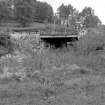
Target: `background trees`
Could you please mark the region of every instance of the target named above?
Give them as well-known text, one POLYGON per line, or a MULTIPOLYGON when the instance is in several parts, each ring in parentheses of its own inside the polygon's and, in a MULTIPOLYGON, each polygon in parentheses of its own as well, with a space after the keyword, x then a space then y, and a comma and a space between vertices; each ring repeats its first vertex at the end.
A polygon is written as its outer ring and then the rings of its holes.
POLYGON ((51 22, 53 17, 53 11, 52 7, 48 4, 43 2, 38 2, 35 0, 29 0, 31 1, 27 0, 19 0, 15 2, 15 9, 16 7, 15 12, 16 21, 17 19, 21 24, 22 22, 24 26, 25 24, 23 23, 37 22, 35 21, 39 22, 43 22, 48 21, 46 22, 51 22))
POLYGON ((76 20, 78 16, 78 12, 71 4, 67 5, 62 4, 58 9, 59 16, 61 21, 61 24, 64 24, 68 26, 72 26, 73 27, 76 22, 76 20))
MULTIPOLYGON (((33 22, 40 22, 44 23, 45 22, 49 23, 53 23, 54 15, 52 7, 47 3, 46 2, 42 2, 34 0, 6 0, 4 1, 0 1, 0 23, 3 22, 12 21, 16 22, 21 23, 22 26, 25 26, 33 22)), ((86 7, 80 12, 70 4, 69 5, 65 5, 63 4, 57 8, 59 16, 55 17, 57 22, 58 23, 63 24, 67 26, 73 27, 74 28, 77 24, 78 23, 82 24, 83 26, 87 28, 90 27, 97 27, 101 22, 99 18, 94 14, 94 10, 90 7, 86 7)))
POLYGON ((43 2, 37 2, 36 5, 36 16, 35 16, 37 21, 40 22, 45 22, 43 21, 52 22, 53 16, 53 11, 52 7, 48 4, 43 2))
POLYGON ((100 23, 101 25, 101 22, 99 18, 97 18, 99 17, 94 14, 94 10, 90 7, 85 7, 80 14, 81 17, 84 17, 84 25, 86 28, 93 27, 97 27, 100 23))
POLYGON ((0 1, 0 23, 6 21, 10 20, 11 16, 11 8, 10 8, 8 3, 3 1, 0 1))
POLYGON ((76 26, 78 23, 83 27, 87 28, 92 27, 97 27, 100 23, 101 25, 101 22, 99 18, 94 14, 94 10, 90 7, 86 7, 80 12, 77 11, 79 10, 76 10, 73 6, 69 4, 70 5, 66 5, 62 4, 58 9, 59 16, 60 18, 59 19, 61 20, 61 24, 65 24, 71 26, 72 28, 76 27, 76 26))
POLYGON ((20 22, 23 27, 24 25, 25 27, 26 23, 31 22, 32 18, 31 20, 31 9, 29 3, 28 4, 27 0, 26 1, 24 0, 19 0, 15 2, 15 10, 14 14, 15 20, 19 22, 19 24, 20 22))
POLYGON ((12 19, 13 20, 16 22, 22 23, 20 24, 23 26, 25 26, 29 24, 29 23, 36 22, 43 22, 47 21, 48 22, 52 22, 53 18, 53 11, 52 7, 48 4, 47 3, 41 2, 34 0, 9 0, 7 1, 0 1, 0 20, 3 21, 12 19))

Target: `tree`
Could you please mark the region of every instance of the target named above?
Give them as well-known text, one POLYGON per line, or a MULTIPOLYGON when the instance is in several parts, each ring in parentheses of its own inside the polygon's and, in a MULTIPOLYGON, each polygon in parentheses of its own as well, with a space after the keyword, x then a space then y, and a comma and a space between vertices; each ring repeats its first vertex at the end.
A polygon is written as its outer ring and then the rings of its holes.
POLYGON ((46 21, 51 22, 53 17, 53 11, 52 7, 48 4, 43 2, 38 2, 35 0, 15 0, 15 17, 16 21, 20 22, 22 26, 25 26, 32 22, 36 21, 38 22, 42 22, 46 21))
POLYGON ((22 26, 25 26, 29 23, 33 21, 33 17, 35 16, 33 16, 35 12, 35 8, 33 7, 36 5, 34 5, 36 1, 34 0, 19 0, 15 1, 15 20, 19 22, 19 24, 20 22, 22 26), (33 4, 33 2, 34 2, 34 3, 33 4))
POLYGON ((49 22, 53 22, 54 15, 52 7, 49 5, 48 4, 47 11, 47 21, 49 22))
POLYGON ((86 17, 92 15, 93 17, 94 13, 94 10, 90 7, 85 7, 80 14, 82 15, 80 16, 86 17))
POLYGON ((93 27, 97 27, 99 23, 100 25, 101 23, 101 22, 98 17, 99 16, 93 16, 89 15, 91 16, 87 16, 85 19, 84 23, 86 27, 86 28, 93 27))
POLYGON ((72 4, 66 5, 62 4, 58 9, 59 15, 60 15, 60 19, 64 21, 64 23, 66 19, 66 24, 68 25, 69 20, 69 16, 73 17, 73 15, 76 9, 71 5, 72 4))
POLYGON ((63 4, 56 10, 58 10, 60 18, 65 18, 66 14, 65 13, 65 5, 63 4))
POLYGON ((0 1, 0 22, 4 22, 5 20, 5 22, 9 20, 10 20, 11 16, 10 7, 9 7, 7 2, 5 1, 0 1))
POLYGON ((85 7, 80 14, 80 16, 84 18, 84 22, 83 23, 86 28, 93 27, 97 27, 99 23, 100 25, 101 23, 101 22, 99 18, 97 17, 99 16, 95 16, 94 11, 91 7, 85 7))
POLYGON ((52 7, 48 4, 44 2, 37 2, 36 5, 36 17, 38 22, 42 22, 46 21, 51 22, 53 17, 53 11, 52 7))
POLYGON ((69 27, 70 25, 73 29, 76 28, 76 24, 78 21, 79 17, 79 13, 75 8, 73 11, 69 16, 69 27))
POLYGON ((6 0, 4 1, 0 1, 0 20, 1 22, 5 21, 6 22, 12 20, 20 23, 22 27, 23 26, 26 26, 33 22, 46 22, 44 21, 48 22, 52 22, 53 20, 53 10, 51 6, 45 2, 41 2, 34 0, 6 0))

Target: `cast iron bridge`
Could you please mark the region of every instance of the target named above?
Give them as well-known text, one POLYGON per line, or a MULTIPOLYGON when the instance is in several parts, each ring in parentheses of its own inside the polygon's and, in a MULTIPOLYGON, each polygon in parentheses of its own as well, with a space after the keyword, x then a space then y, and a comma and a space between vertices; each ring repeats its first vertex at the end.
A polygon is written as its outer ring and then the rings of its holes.
POLYGON ((49 33, 51 34, 45 33, 41 33, 40 36, 41 41, 42 41, 46 44, 44 45, 48 45, 58 47, 63 45, 64 46, 65 45, 66 47, 67 43, 73 43, 71 42, 75 41, 79 39, 79 35, 77 34, 65 33, 61 34, 63 33, 49 33))

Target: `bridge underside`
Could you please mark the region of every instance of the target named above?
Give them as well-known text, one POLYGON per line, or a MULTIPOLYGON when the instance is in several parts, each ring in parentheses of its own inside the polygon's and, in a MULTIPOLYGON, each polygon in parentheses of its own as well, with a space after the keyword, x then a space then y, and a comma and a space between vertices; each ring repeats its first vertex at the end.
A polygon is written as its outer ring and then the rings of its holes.
POLYGON ((46 47, 48 46, 58 48, 58 47, 67 46, 68 41, 69 42, 72 43, 73 41, 77 41, 78 39, 78 37, 64 37, 66 38, 62 37, 55 37, 57 38, 53 37, 54 38, 50 37, 52 38, 40 38, 42 39, 40 40, 44 42, 46 47))

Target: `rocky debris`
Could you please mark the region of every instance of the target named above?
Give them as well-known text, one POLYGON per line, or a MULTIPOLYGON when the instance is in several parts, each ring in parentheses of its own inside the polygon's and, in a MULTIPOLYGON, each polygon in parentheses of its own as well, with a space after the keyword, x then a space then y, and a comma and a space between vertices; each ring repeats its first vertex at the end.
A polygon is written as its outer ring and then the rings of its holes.
POLYGON ((17 72, 12 70, 14 68, 4 67, 2 69, 3 73, 0 74, 0 79, 5 79, 14 78, 14 77, 19 79, 22 80, 26 77, 25 71, 22 70, 18 71, 17 72))
POLYGON ((26 75, 22 73, 17 73, 17 72, 13 74, 12 75, 11 77, 15 80, 19 82, 24 80, 26 77, 26 75))
POLYGON ((4 56, 4 55, 8 54, 8 50, 2 46, 0 46, 0 57, 4 56))
POLYGON ((76 70, 77 70, 81 68, 81 67, 76 64, 71 64, 73 65, 67 64, 65 66, 66 70, 73 70, 71 71, 76 70))
POLYGON ((9 68, 8 67, 4 67, 3 69, 2 67, 2 73, 0 75, 0 79, 10 78, 13 74, 14 73, 8 72, 9 68))
POLYGON ((64 64, 66 65, 54 66, 52 68, 53 71, 59 70, 63 70, 63 69, 67 70, 71 70, 71 71, 75 70, 79 70, 81 67, 76 64, 71 64, 73 65, 68 64, 64 64))
POLYGON ((53 66, 52 69, 52 71, 61 70, 65 69, 64 68, 64 65, 59 66, 57 67, 58 66, 53 66))
POLYGON ((63 83, 68 86, 73 86, 75 84, 79 85, 82 79, 80 78, 74 78, 76 79, 72 78, 74 79, 67 80, 63 83))
POLYGON ((90 68, 83 66, 80 68, 80 73, 83 74, 88 74, 93 72, 94 71, 90 68))
POLYGON ((20 63, 21 63, 23 59, 27 57, 27 56, 18 52, 14 52, 13 54, 6 54, 6 55, 1 57, 0 61, 2 62, 7 60, 7 61, 11 59, 11 60, 15 61, 15 60, 20 63))
POLYGON ((67 64, 65 67, 65 72, 75 74, 88 74, 93 72, 93 70, 92 69, 85 66, 79 66, 76 64, 71 65, 67 64))
POLYGON ((68 70, 72 72, 73 71, 81 69, 81 67, 76 64, 71 64, 73 65, 68 64, 64 65, 63 64, 59 66, 53 66, 49 69, 52 69, 50 70, 47 68, 45 70, 46 72, 50 71, 50 72, 56 71, 60 71, 64 70, 67 71, 68 70))
POLYGON ((45 94, 44 99, 48 100, 50 98, 55 98, 56 96, 56 92, 50 89, 45 89, 44 94, 44 96, 45 94))

